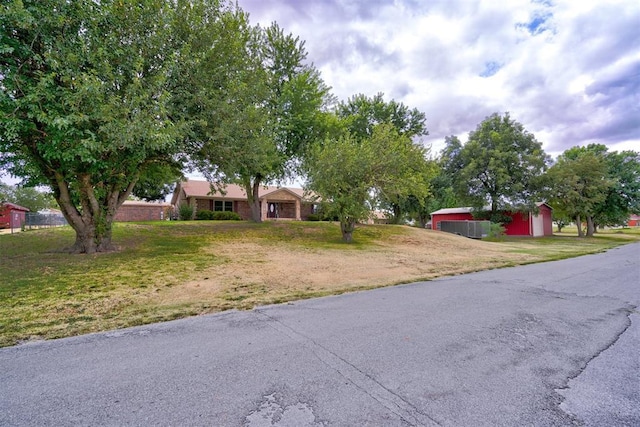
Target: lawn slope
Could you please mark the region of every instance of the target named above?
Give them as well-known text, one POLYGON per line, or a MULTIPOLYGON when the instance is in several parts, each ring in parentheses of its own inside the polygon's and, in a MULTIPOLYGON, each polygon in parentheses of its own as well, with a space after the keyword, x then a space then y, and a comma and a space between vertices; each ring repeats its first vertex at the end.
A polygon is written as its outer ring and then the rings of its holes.
POLYGON ((341 242, 337 224, 310 222, 267 222, 263 223, 195 221, 188 222, 120 223, 114 228, 114 242, 120 247, 117 252, 92 255, 69 255, 58 251, 73 242, 73 232, 69 228, 41 230, 0 236, 0 347, 36 339, 48 339, 130 326, 231 309, 248 309, 255 306, 423 280, 442 276, 540 261, 595 252, 630 241, 630 236, 611 236, 598 239, 559 237, 540 239, 510 239, 498 242, 477 241, 445 233, 402 226, 377 225, 357 227, 354 244, 348 245, 341 242))

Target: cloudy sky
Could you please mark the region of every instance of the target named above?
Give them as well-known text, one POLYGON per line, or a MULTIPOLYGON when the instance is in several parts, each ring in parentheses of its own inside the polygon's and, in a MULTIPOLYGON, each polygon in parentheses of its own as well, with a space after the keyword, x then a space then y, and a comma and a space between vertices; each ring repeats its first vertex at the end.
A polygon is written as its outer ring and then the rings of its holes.
POLYGON ((458 135, 464 143, 468 134, 486 117, 494 112, 508 112, 541 142, 548 154, 555 156, 571 146, 602 142, 613 150, 633 149, 640 152, 640 2, 635 0, 238 0, 240 7, 249 13, 251 23, 266 26, 275 20, 285 30, 305 40, 309 59, 320 70, 325 81, 341 101, 361 92, 371 97, 381 91, 387 100, 393 99, 425 112, 430 135, 423 139, 436 153, 442 148, 445 135, 458 135))

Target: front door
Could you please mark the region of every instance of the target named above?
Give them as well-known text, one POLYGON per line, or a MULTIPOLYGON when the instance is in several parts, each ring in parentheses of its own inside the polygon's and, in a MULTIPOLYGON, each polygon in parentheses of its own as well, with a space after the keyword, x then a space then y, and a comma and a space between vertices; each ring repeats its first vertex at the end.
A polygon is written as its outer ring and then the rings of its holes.
POLYGON ((268 203, 268 208, 267 217, 270 218, 278 218, 278 204, 276 203, 268 203))

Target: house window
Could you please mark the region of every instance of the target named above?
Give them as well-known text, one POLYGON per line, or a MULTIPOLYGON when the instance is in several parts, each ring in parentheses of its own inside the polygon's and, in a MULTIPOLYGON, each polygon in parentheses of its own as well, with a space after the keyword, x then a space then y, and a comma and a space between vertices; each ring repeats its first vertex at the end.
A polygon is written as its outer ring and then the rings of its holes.
POLYGON ((227 201, 217 200, 215 201, 214 202, 214 211, 233 211, 233 202, 231 201, 227 201))

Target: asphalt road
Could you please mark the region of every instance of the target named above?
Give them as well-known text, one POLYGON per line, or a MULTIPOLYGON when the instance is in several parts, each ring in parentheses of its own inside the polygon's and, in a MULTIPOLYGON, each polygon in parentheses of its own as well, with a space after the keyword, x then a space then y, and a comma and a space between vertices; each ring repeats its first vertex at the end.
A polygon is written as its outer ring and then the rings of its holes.
POLYGON ((640 426, 640 244, 632 244, 605 253, 556 262, 483 272, 426 282, 267 307, 244 312, 230 312, 117 331, 0 349, 0 426, 131 425, 186 426, 505 426, 640 426))

